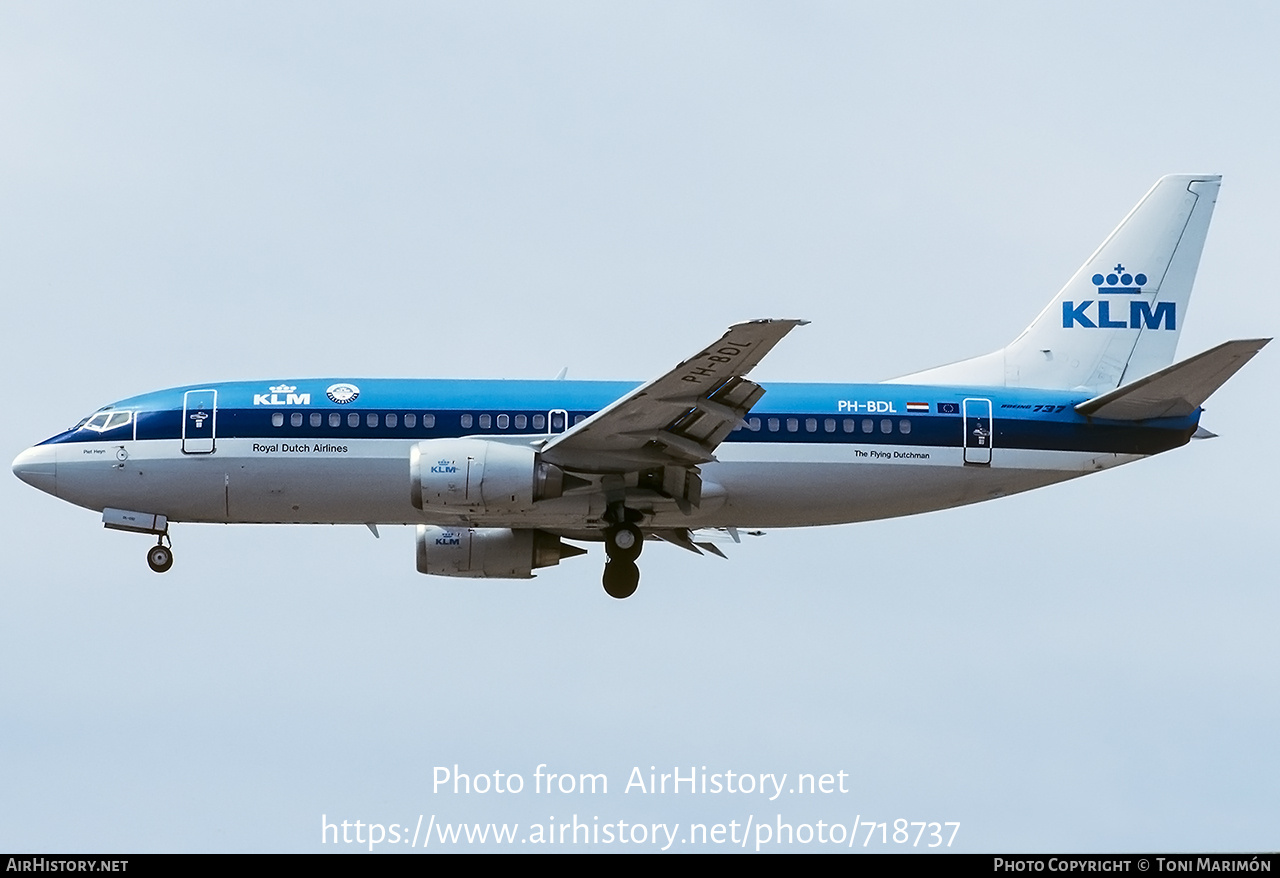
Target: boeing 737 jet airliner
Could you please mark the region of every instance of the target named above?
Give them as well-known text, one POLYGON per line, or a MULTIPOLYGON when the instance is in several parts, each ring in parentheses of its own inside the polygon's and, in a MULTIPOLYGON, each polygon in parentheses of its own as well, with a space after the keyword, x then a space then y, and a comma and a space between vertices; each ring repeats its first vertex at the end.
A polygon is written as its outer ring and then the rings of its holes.
POLYGON ((801 320, 758 320, 734 325, 718 340, 650 383, 359 379, 344 377, 193 385, 122 399, 17 456, 12 468, 19 479, 69 502, 101 512, 106 527, 157 536, 147 561, 159 573, 172 566, 171 522, 321 523, 417 525, 417 570, 443 576, 520 578, 586 550, 566 540, 605 543, 604 588, 616 599, 632 595, 640 579, 636 562, 647 539, 720 554, 708 537, 715 528, 735 540, 742 529, 823 525, 886 518, 968 504, 1063 481, 1176 448, 1208 432, 1199 427, 1202 403, 1270 340, 1234 340, 1174 364, 1174 355, 1220 181, 1216 175, 1162 177, 1021 335, 999 352, 874 384, 756 384, 746 376, 801 320))

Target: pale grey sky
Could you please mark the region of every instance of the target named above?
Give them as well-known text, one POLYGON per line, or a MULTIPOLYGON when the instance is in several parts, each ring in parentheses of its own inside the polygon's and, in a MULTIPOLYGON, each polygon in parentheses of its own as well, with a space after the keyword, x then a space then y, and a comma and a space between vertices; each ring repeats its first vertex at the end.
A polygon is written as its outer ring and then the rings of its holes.
MULTIPOLYGON (((768 380, 870 381, 987 351, 1011 340, 1161 174, 1219 172, 1225 177, 1179 353, 1277 331, 1279 11, 1265 4, 799 4, 7 3, 0 7, 0 284, 7 305, 0 352, 11 390, 0 431, 10 457, 110 400, 181 383, 314 375, 544 377, 652 378, 738 320, 769 316, 809 318, 755 373, 768 380)), ((450 581, 417 575, 408 529, 204 526, 175 527, 176 567, 162 579, 145 568, 145 538, 103 531, 98 518, 8 479, 0 490, 7 547, 0 573, 0 851, 321 851, 320 816, 349 820, 616 821, 960 821, 958 851, 1275 849, 1280 663, 1273 556, 1277 358, 1268 349, 1209 402, 1204 424, 1223 437, 1095 477, 970 508, 881 523, 769 534, 714 560, 657 545, 644 553, 641 591, 624 603, 602 595, 598 551, 521 583, 450 581), (850 793, 779 799, 623 794, 632 766, 743 772, 849 772, 850 793), (457 763, 467 772, 605 772, 611 792, 601 797, 433 795, 432 768, 457 763)))

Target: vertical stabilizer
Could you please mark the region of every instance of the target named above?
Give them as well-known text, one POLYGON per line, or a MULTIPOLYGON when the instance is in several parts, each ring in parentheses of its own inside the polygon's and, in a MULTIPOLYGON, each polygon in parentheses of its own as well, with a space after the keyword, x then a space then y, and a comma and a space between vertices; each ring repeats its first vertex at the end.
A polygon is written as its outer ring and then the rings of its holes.
POLYGON ((1213 175, 1171 175, 1160 179, 1059 292, 1028 328, 1003 351, 896 379, 894 383, 979 384, 1106 391, 1172 364, 1221 178, 1213 175))

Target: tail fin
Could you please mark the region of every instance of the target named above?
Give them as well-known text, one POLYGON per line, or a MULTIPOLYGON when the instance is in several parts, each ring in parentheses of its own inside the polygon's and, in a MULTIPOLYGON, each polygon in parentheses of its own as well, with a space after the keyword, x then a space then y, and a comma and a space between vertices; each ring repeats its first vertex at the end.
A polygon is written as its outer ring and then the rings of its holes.
POLYGON ((991 354, 894 379, 892 383, 913 383, 998 385, 1106 391, 1172 364, 1221 178, 1213 175, 1172 175, 1161 178, 1029 326, 1007 347, 991 354))

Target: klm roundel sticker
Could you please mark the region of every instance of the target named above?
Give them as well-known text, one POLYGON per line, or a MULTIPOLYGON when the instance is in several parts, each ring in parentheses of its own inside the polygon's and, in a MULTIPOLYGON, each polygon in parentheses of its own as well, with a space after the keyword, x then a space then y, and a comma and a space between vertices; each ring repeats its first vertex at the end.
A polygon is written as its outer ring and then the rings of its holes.
POLYGON ((326 394, 330 400, 337 404, 344 405, 355 401, 359 394, 359 388, 353 384, 343 383, 332 384, 327 390, 326 394))

